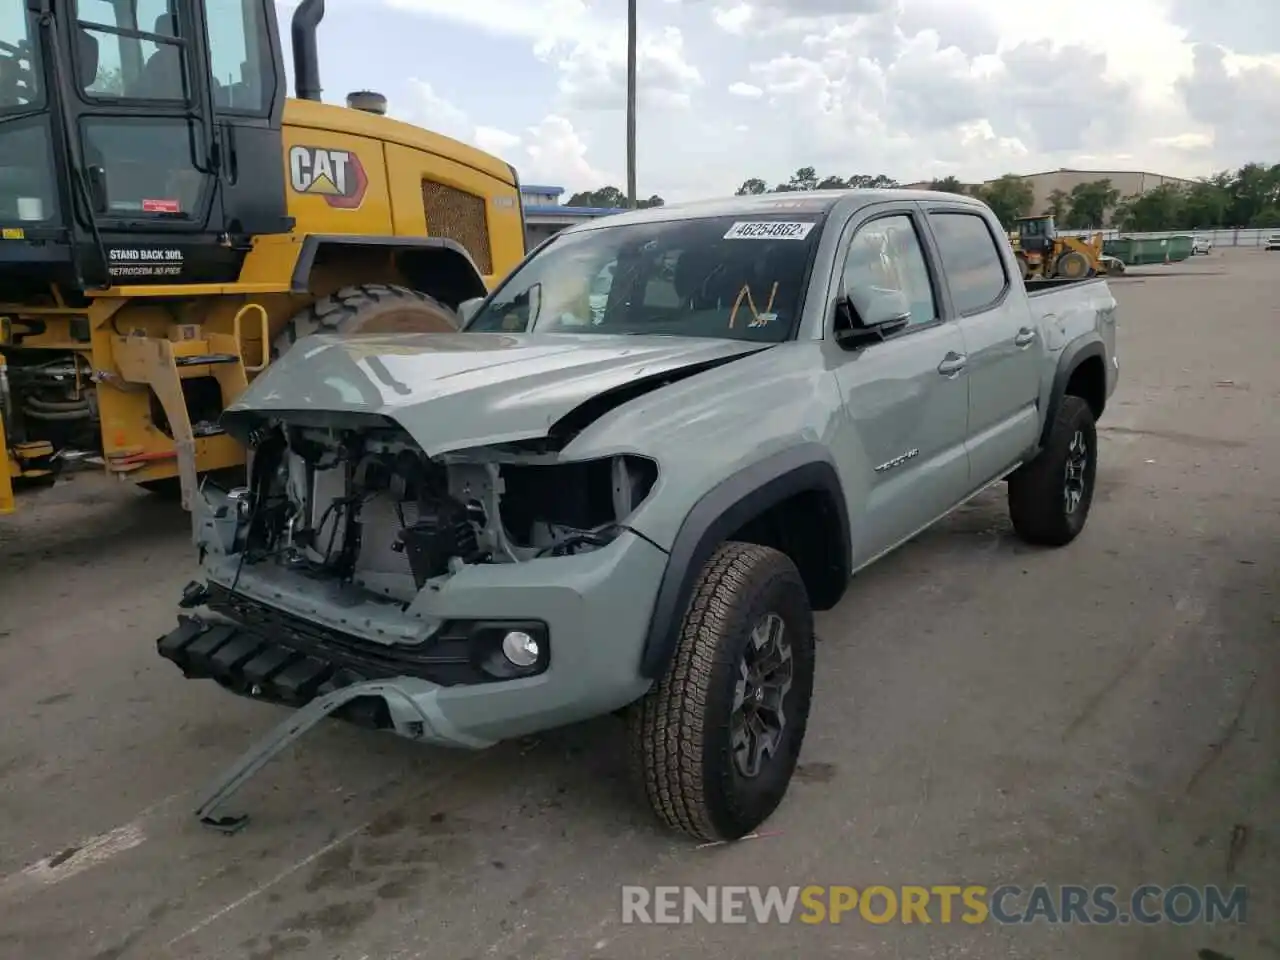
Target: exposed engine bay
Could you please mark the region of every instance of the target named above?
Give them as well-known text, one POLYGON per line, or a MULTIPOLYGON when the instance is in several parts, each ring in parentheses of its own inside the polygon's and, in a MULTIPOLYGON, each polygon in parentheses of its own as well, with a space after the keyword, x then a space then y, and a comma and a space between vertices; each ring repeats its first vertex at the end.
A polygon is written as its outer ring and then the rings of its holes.
POLYGON ((223 552, 236 555, 242 569, 270 563, 312 579, 348 585, 367 597, 407 605, 430 584, 440 582, 470 564, 520 563, 539 558, 578 554, 606 546, 622 531, 624 521, 647 496, 657 479, 657 463, 634 454, 574 462, 525 444, 484 447, 428 458, 408 434, 394 426, 371 429, 344 429, 278 424, 254 439, 249 487, 229 494, 234 523, 223 526, 223 552))

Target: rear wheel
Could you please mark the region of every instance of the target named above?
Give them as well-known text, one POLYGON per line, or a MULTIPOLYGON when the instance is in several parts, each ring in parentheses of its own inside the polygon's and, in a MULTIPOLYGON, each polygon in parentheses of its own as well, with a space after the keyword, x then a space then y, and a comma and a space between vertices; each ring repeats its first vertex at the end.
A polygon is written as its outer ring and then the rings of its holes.
POLYGON ((272 359, 278 359, 299 339, 315 333, 374 333, 449 332, 457 330, 460 324, 455 312, 427 294, 401 286, 382 284, 365 284, 343 288, 331 295, 318 300, 288 322, 272 344, 272 359))
POLYGON ((674 657, 666 675, 628 713, 629 755, 634 773, 659 819, 668 827, 702 840, 733 840, 751 832, 775 811, 790 784, 804 738, 811 702, 814 668, 813 618, 804 584, 792 560, 777 550, 752 544, 733 542, 722 545, 703 568, 680 628, 674 657))
POLYGON ((1015 532, 1026 542, 1047 546, 1063 546, 1075 539, 1085 526, 1093 497, 1098 459, 1096 428, 1091 408, 1081 397, 1064 396, 1044 447, 1035 459, 1014 473, 1008 481, 1008 503, 1015 532))

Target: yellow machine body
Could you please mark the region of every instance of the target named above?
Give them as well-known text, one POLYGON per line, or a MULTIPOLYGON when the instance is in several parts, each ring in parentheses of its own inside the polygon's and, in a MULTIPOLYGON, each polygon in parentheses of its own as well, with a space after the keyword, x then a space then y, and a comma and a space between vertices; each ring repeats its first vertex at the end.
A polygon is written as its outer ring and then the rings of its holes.
MULTIPOLYGON (((12 486, 48 478, 61 458, 100 461, 106 470, 145 485, 180 477, 184 504, 188 504, 199 474, 243 464, 245 450, 216 427, 216 417, 271 360, 271 344, 292 318, 318 299, 355 284, 396 284, 432 294, 430 287, 405 272, 402 239, 430 237, 453 242, 466 250, 487 287, 515 266, 525 254, 525 234, 517 178, 508 163, 465 144, 374 113, 307 100, 287 100, 283 119, 283 153, 291 232, 253 237, 236 283, 117 285, 79 295, 51 286, 46 296, 0 305, 0 362, 17 360, 57 365, 67 397, 62 410, 47 404, 36 412, 46 417, 90 411, 100 434, 100 449, 67 451, 45 444, 14 446, 11 435, 0 458, 0 513, 13 510, 12 486), (213 356, 223 359, 214 365, 191 361, 213 356)), ((9 390, 0 364, 0 402, 19 409, 24 400, 9 390)), ((21 239, 18 231, 6 230, 6 239, 21 239)))

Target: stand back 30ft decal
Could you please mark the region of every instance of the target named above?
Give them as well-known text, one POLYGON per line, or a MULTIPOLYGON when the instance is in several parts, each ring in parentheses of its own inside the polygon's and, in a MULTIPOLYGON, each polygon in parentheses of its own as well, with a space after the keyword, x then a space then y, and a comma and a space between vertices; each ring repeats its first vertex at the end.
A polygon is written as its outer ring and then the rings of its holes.
POLYGON ((297 193, 321 196, 332 207, 343 209, 356 209, 362 203, 368 184, 367 174, 357 154, 347 150, 298 145, 289 150, 289 170, 292 189, 297 193))

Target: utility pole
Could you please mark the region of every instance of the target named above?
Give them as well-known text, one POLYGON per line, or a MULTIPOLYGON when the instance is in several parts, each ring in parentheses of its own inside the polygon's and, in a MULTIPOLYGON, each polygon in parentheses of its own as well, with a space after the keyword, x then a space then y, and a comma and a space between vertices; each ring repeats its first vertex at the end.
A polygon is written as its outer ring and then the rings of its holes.
POLYGON ((637 0, 628 0, 627 65, 627 97, 626 112, 627 134, 627 186, 628 206, 632 209, 637 208, 636 163, 636 113, 637 91, 637 0))

